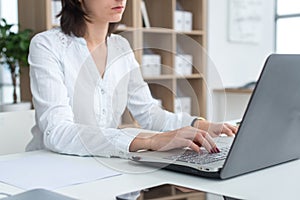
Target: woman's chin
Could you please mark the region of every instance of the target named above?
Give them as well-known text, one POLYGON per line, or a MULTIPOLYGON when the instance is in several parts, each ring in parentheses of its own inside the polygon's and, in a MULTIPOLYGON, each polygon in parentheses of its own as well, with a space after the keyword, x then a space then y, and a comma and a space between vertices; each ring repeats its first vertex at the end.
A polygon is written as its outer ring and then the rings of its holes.
POLYGON ((122 17, 122 15, 118 16, 116 16, 111 19, 110 22, 111 23, 117 23, 121 21, 122 17))

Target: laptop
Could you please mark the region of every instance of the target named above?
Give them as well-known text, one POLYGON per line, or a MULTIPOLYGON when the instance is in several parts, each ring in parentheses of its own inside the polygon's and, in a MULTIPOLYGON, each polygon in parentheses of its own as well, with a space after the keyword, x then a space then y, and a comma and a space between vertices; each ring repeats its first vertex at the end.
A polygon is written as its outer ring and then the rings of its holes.
POLYGON ((131 159, 137 162, 170 170, 211 178, 222 179, 226 179, 293 160, 298 159, 300 155, 300 59, 300 55, 294 55, 272 54, 267 59, 251 97, 235 137, 221 137, 215 138, 218 147, 221 148, 221 152, 217 154, 210 154, 204 150, 202 154, 198 154, 188 149, 180 149, 164 152, 147 151, 133 153, 131 159))

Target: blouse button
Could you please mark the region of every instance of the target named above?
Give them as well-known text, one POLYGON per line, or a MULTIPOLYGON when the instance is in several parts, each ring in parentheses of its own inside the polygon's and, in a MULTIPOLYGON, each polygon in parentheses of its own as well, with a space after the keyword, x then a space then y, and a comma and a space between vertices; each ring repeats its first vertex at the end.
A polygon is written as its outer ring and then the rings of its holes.
POLYGON ((101 94, 104 95, 105 94, 105 90, 103 89, 101 89, 101 94))

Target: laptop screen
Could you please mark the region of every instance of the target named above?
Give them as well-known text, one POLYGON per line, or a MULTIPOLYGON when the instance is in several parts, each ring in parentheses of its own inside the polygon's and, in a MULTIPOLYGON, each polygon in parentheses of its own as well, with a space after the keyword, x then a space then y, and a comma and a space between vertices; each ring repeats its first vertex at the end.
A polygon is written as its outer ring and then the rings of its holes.
POLYGON ((299 158, 300 152, 300 136, 299 132, 300 128, 300 55, 283 55, 275 54, 268 57, 266 62, 248 105, 242 121, 240 127, 221 173, 221 178, 227 178, 264 168, 295 159, 299 158))

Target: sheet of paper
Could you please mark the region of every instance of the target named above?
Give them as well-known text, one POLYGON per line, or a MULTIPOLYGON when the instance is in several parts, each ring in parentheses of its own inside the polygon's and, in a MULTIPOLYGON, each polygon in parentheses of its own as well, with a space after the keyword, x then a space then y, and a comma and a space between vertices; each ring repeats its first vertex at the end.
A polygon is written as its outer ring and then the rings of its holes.
POLYGON ((36 155, 28 155, 24 157, 0 162, 0 182, 6 183, 27 190, 37 188, 53 189, 88 182, 113 176, 119 175, 121 174, 108 168, 92 157, 82 157, 62 155, 52 153, 54 154, 36 155))

